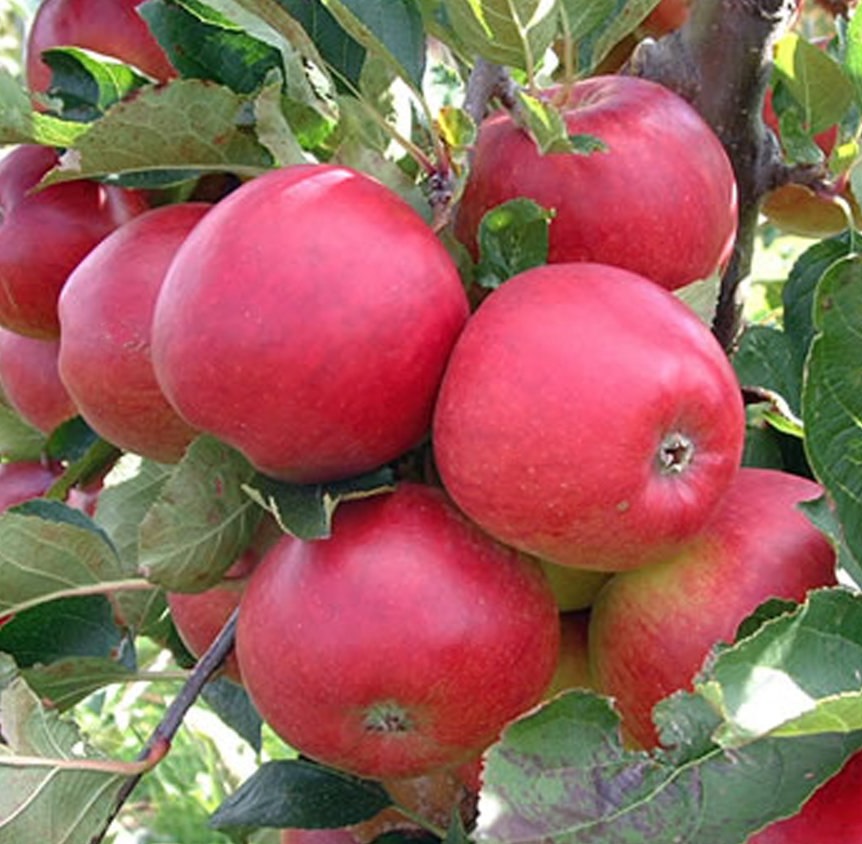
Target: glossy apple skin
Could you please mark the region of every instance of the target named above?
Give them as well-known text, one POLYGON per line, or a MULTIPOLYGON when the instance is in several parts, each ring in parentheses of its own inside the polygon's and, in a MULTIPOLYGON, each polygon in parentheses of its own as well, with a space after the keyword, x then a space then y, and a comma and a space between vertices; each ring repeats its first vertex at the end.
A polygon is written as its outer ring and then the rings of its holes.
POLYGON ((58 477, 57 472, 49 467, 37 462, 20 462, 0 463, 0 513, 14 506, 35 498, 41 497, 51 486, 58 477))
POLYGON ((190 424, 235 446, 263 473, 293 482, 312 483, 348 477, 376 468, 416 445, 427 432, 438 385, 451 348, 466 320, 469 306, 456 267, 433 231, 402 199, 369 177, 341 166, 299 165, 272 172, 245 184, 217 205, 180 248, 160 294, 154 322, 153 357, 159 382, 173 405, 190 424))
POLYGON ((33 338, 0 328, 0 386, 9 404, 23 420, 44 433, 49 433, 62 423, 78 414, 75 405, 59 377, 58 368, 59 341, 33 338))
POLYGON ((145 210, 148 206, 141 194, 84 180, 59 184, 31 193, 44 174, 59 161, 54 149, 32 145, 21 145, 0 160, 0 325, 10 330, 33 337, 55 339, 59 334, 57 302, 61 288, 72 270, 94 246, 118 226, 145 210))
POLYGON ((470 320, 452 354, 438 398, 433 429, 434 452, 443 485, 465 513, 502 542, 561 565, 604 571, 632 569, 662 556, 702 527, 738 468, 744 439, 744 412, 736 378, 720 346, 699 319, 673 295, 641 277, 617 268, 584 263, 546 266, 521 273, 490 294, 470 320), (685 441, 691 446, 688 463, 673 445, 685 441))
POLYGON ((749 839, 747 844, 823 844, 854 844, 862 839, 862 808, 859 797, 862 792, 862 754, 856 753, 836 775, 817 790, 797 815, 773 824, 749 839))
POLYGON ((681 28, 688 20, 693 0, 661 0, 643 22, 640 28, 646 34, 657 38, 681 28))
MULTIPOLYGON (((718 138, 689 104, 667 89, 647 80, 625 76, 597 76, 572 85, 563 117, 570 134, 590 134, 604 142, 608 150, 587 155, 564 153, 541 155, 532 138, 506 113, 493 114, 481 124, 466 185, 456 218, 455 234, 477 257, 476 236, 482 216, 497 204, 525 196, 556 212, 550 226, 549 261, 553 263, 584 261, 610 264, 638 272, 670 290, 710 276, 729 259, 737 226, 737 192, 731 165, 718 138)), ((561 94, 555 88, 547 98, 561 94)))
POLYGON ((41 59, 41 52, 54 47, 75 46, 113 57, 134 66, 160 82, 177 75, 175 70, 137 10, 144 0, 43 0, 32 23, 28 37, 26 61, 26 76, 30 90, 43 92, 48 89, 51 79, 50 69, 41 59))
POLYGON ((495 740, 504 725, 539 701, 554 672, 559 649, 559 620, 552 594, 538 566, 512 550, 496 544, 459 514, 439 489, 404 482, 393 493, 342 504, 336 512, 332 537, 315 543, 283 538, 254 572, 241 602, 237 636, 237 652, 245 686, 264 720, 290 745, 318 761, 364 776, 382 779, 420 776, 474 757, 495 740))
POLYGON ((801 601, 810 589, 835 584, 835 556, 830 544, 797 507, 798 502, 818 497, 822 491, 816 482, 774 470, 741 468, 709 523, 687 548, 655 565, 615 577, 602 591, 592 609, 589 655, 599 690, 615 698, 626 732, 643 746, 654 746, 658 740, 651 719, 652 706, 675 691, 688 688, 714 643, 733 641, 738 625, 762 603, 771 597, 801 601))
POLYGON ((185 239, 212 206, 202 203, 182 203, 153 209, 122 226, 96 246, 71 274, 59 297, 60 337, 59 374, 83 417, 98 434, 119 447, 160 462, 177 463, 197 432, 178 415, 165 397, 157 381, 151 359, 151 330, 156 301, 172 259, 185 239))

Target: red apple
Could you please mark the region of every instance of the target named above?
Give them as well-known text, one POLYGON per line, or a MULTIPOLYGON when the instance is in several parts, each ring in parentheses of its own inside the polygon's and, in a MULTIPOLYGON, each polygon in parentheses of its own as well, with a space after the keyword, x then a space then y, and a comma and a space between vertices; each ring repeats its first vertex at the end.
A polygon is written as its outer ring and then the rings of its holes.
POLYGON ((692 107, 678 95, 653 82, 629 76, 598 76, 575 83, 566 94, 559 88, 545 93, 549 99, 565 96, 564 118, 569 134, 595 136, 606 148, 590 154, 559 153, 542 155, 531 136, 507 113, 495 113, 481 124, 466 185, 456 219, 455 233, 477 257, 477 230, 484 214, 502 202, 524 196, 556 212, 550 226, 549 262, 591 261, 619 266, 641 274, 671 290, 711 275, 727 261, 732 247, 737 226, 736 186, 730 162, 718 138, 692 107))
POLYGON ((558 564, 609 572, 637 567, 662 557, 701 529, 738 469, 744 437, 744 412, 736 378, 719 344, 692 311, 669 292, 626 270, 595 264, 579 263, 539 267, 515 276, 491 294, 469 321, 450 358, 435 410, 433 442, 439 472, 447 491, 468 516, 501 541, 558 564))
POLYGON ((217 205, 180 248, 157 302, 153 331, 153 358, 157 377, 169 400, 190 425, 214 435, 240 450, 261 472, 293 482, 316 483, 356 475, 390 461, 418 443, 428 430, 435 395, 450 351, 469 314, 467 299, 454 263, 434 233, 408 204, 372 178, 342 166, 300 165, 277 170, 246 183, 217 205))
POLYGON ((76 407, 59 377, 57 360, 59 351, 59 341, 32 338, 0 328, 0 386, 9 404, 23 420, 44 433, 49 433, 63 422, 77 415, 76 407))
POLYGON ((57 154, 52 148, 23 144, 0 160, 0 325, 15 332, 35 337, 54 339, 59 335, 57 301, 61 289, 71 271, 95 245, 118 226, 145 210, 147 206, 141 194, 115 187, 107 187, 88 180, 69 182, 34 191, 40 180, 58 161, 57 154))
POLYGON ((337 828, 335 829, 283 829, 280 834, 280 844, 359 844, 348 828, 337 828))
POLYGON ((49 48, 71 46, 83 48, 115 58, 132 65, 160 82, 174 76, 176 72, 136 8, 145 0, 43 0, 31 25, 27 43, 26 74, 29 87, 34 91, 47 91, 51 80, 50 68, 41 60, 41 53, 49 48))
POLYGON ((862 753, 856 753, 834 777, 821 786, 805 804, 798 814, 790 818, 776 822, 750 838, 747 844, 854 844, 862 839, 862 805, 859 798, 862 793, 862 753))
POLYGON ((241 602, 237 636, 237 654, 245 686, 262 717, 290 746, 319 761, 363 776, 384 779, 418 776, 471 759, 494 741, 505 724, 541 700, 557 663, 560 631, 556 605, 541 570, 527 558, 494 542, 460 515, 439 489, 404 482, 393 493, 342 504, 335 513, 332 538, 309 543, 286 537, 269 552, 253 574, 241 602))
POLYGON ((22 461, 18 462, 0 463, 0 513, 14 506, 44 495, 57 479, 58 475, 56 470, 39 462, 22 461))
POLYGON ((182 203, 151 210, 116 230, 91 251, 70 276, 59 298, 61 333, 59 360, 60 376, 84 419, 105 439, 122 448, 161 462, 177 462, 197 432, 178 415, 160 390, 151 361, 151 329, 156 300, 170 263, 183 241, 212 206, 201 203, 182 203))
POLYGON ((560 612, 566 613, 585 609, 592 605, 599 591, 611 576, 608 572, 597 571, 563 566, 544 560, 539 561, 553 592, 560 612))
POLYGON ((798 502, 819 497, 822 488, 808 479, 772 470, 742 468, 723 497, 720 506, 704 529, 685 549, 652 566, 618 575, 603 589, 593 607, 590 634, 591 663, 599 689, 615 699, 626 732, 644 747, 658 743, 651 717, 652 708, 660 699, 689 686, 714 643, 732 641, 739 624, 759 605, 771 597, 802 601, 809 589, 835 584, 835 555, 830 544, 797 507, 798 502))
POLYGON ((694 0, 661 0, 641 24, 640 29, 645 34, 657 38, 681 28, 687 22, 694 0))

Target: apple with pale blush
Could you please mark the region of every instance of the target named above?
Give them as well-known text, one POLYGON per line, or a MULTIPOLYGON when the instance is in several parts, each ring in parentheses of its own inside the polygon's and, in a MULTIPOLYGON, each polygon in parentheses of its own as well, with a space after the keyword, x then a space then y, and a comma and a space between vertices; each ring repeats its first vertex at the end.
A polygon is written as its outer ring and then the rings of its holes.
POLYGON ((619 571, 645 565, 692 537, 704 525, 739 467, 744 437, 744 410, 736 377, 720 345, 699 318, 675 296, 643 277, 615 267, 586 263, 540 266, 513 277, 491 293, 471 318, 451 356, 437 401, 432 437, 436 463, 444 486, 461 509, 498 540, 556 564, 600 571, 619 571))
POLYGON ((552 102, 563 97, 562 112, 569 135, 588 135, 602 143, 602 148, 587 154, 568 152, 541 153, 534 140, 507 111, 494 114, 481 124, 455 223, 455 235, 478 257, 477 235, 482 217, 496 205, 523 196, 554 212, 549 231, 549 262, 556 263, 583 261, 611 264, 642 274, 663 287, 674 289, 712 275, 729 260, 737 227, 737 189, 731 164, 718 138, 691 105, 667 88, 637 77, 613 75, 594 77, 574 83, 569 89, 551 89, 542 95, 552 102))
POLYGON ((59 355, 59 375, 82 416, 97 433, 116 446, 160 462, 176 463, 197 433, 169 404, 157 382, 151 359, 151 328, 156 301, 172 259, 190 232, 212 207, 203 203, 180 203, 151 210, 116 230, 95 247, 70 275, 60 295, 58 310, 61 328, 59 355))
POLYGON ((403 482, 391 493, 340 504, 329 539, 303 542, 288 536, 273 547, 253 573, 241 602, 237 632, 237 654, 245 688, 266 723, 292 747, 318 761, 362 776, 384 779, 420 776, 473 759, 497 738, 504 725, 542 700, 557 664, 560 632, 555 600, 539 567, 511 549, 494 542, 459 513, 438 488, 403 482))
POLYGON ((291 482, 318 483, 372 471, 420 443, 427 433, 436 394, 449 353, 467 318, 469 306, 456 266, 430 227, 403 199, 366 174, 335 165, 297 165, 270 172, 241 186, 214 207, 177 252, 158 298, 153 325, 153 360, 158 380, 170 403, 190 425, 215 436, 241 451, 260 472, 291 482))
POLYGON ((35 190, 42 177, 60 161, 53 148, 22 144, 0 160, 0 325, 12 331, 34 337, 54 339, 59 335, 57 303, 61 289, 69 274, 92 248, 118 226, 148 209, 142 194, 85 180, 61 183, 35 190))
POLYGON ((48 434, 65 421, 77 415, 77 409, 59 376, 58 367, 59 341, 33 338, 0 328, 0 386, 8 403, 23 420, 38 430, 48 434))
POLYGON ((601 588, 612 575, 607 572, 602 572, 559 565, 540 559, 540 563, 555 596, 560 613, 566 613, 586 609, 592 604, 601 588))
POLYGON ((591 611, 590 660, 599 691, 614 698, 626 733, 642 746, 653 746, 659 740, 650 715, 656 702, 679 690, 688 688, 714 644, 733 641, 738 625, 762 603, 772 598, 802 601, 810 589, 836 584, 835 553, 830 543, 806 517, 797 504, 820 497, 821 487, 808 479, 775 470, 741 468, 710 521, 685 548, 648 567, 618 575, 604 587, 591 611))

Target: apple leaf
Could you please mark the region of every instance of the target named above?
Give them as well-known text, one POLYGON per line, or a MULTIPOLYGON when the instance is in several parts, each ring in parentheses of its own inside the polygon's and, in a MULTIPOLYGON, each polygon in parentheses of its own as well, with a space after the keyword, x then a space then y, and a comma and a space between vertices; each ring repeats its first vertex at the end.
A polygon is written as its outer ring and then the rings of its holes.
POLYGON ((123 664, 111 659, 99 657, 76 657, 59 660, 48 665, 41 665, 22 670, 22 676, 44 703, 49 704, 59 712, 67 711, 93 693, 113 683, 128 682, 136 679, 135 672, 123 664))
POLYGON ((0 401, 0 456, 11 461, 23 461, 38 460, 42 453, 45 443, 45 435, 26 423, 10 408, 0 401))
POLYGON ((161 489, 159 495, 140 525, 138 567, 150 581, 170 590, 201 591, 213 586, 247 546, 261 515, 261 510, 242 490, 255 471, 240 453, 211 437, 203 435, 194 441, 177 467, 161 489))
POLYGON ((222 14, 198 0, 151 0, 142 7, 141 12, 156 39, 165 51, 174 66, 184 78, 210 80, 222 84, 239 94, 249 94, 259 89, 270 70, 281 67, 281 59, 279 51, 249 34, 222 14))
POLYGON ((584 691, 569 691, 548 704, 507 727, 500 741, 486 753, 476 840, 490 844, 524 844, 541 840, 562 844, 630 844, 643 841, 701 841, 713 844, 742 844, 754 832, 775 819, 795 813, 816 787, 840 769, 846 759, 862 745, 862 733, 763 739, 729 752, 710 742, 709 734, 720 723, 701 697, 679 693, 662 704, 666 735, 674 735, 681 743, 675 748, 648 753, 623 749, 619 733, 619 720, 609 701, 584 691))
POLYGON ((516 274, 547 262, 549 238, 549 225, 554 213, 528 199, 518 198, 504 203, 492 209, 483 216, 479 227, 478 240, 480 257, 476 272, 476 280, 482 287, 494 289, 516 274))
POLYGON ((141 174, 153 171, 228 171, 247 176, 256 176, 272 167, 272 158, 256 139, 249 123, 249 99, 217 84, 199 80, 176 80, 165 85, 142 89, 136 97, 116 104, 74 141, 74 149, 63 156, 60 164, 45 176, 43 185, 82 178, 97 178, 120 174, 141 174))
POLYGON ((445 0, 445 8, 452 26, 467 48, 491 62, 527 71, 531 74, 552 42, 557 31, 558 15, 556 0, 445 0))
POLYGON ((862 346, 859 327, 862 323, 862 256, 855 255, 833 263, 820 280, 814 301, 814 324, 816 332, 811 348, 802 399, 802 411, 806 432, 805 444, 808 457, 816 476, 833 498, 846 542, 856 558, 862 555, 862 391, 862 346))
POLYGON ((589 75, 618 43, 641 23, 657 4, 659 0, 561 0, 565 37, 573 46, 577 61, 576 65, 579 77, 589 75))
POLYGON ((815 134, 841 122, 854 98, 853 84, 840 64, 825 51, 795 33, 789 33, 778 41, 774 50, 774 73, 801 108, 803 125, 810 133, 815 134))
POLYGON ((810 501, 800 502, 799 506, 810 520, 829 540, 836 551, 838 570, 851 579, 858 589, 862 589, 862 561, 854 555, 846 542, 842 528, 834 508, 826 495, 810 501))
POLYGON ((244 688, 231 680, 222 677, 218 677, 205 684, 201 697, 224 723, 228 725, 258 753, 262 747, 262 720, 244 688))
POLYGON ((855 97, 857 104, 862 104, 862 19, 853 14, 845 31, 846 47, 844 61, 844 68, 854 87, 855 97))
POLYGON ((737 350, 733 357, 733 365, 740 383, 745 387, 756 387, 773 392, 786 401, 792 413, 799 414, 802 384, 802 370, 794 365, 794 357, 791 351, 789 337, 784 331, 770 326, 753 325, 746 328, 740 339, 737 350))
POLYGON ((11 678, 8 663, 0 669, 7 679, 0 692, 0 715, 5 743, 0 745, 0 840, 8 842, 55 842, 61 840, 66 844, 90 844, 109 819, 119 792, 126 780, 126 776, 115 770, 84 743, 75 725, 42 706, 38 698, 20 676, 11 678))
POLYGON ((211 825, 218 829, 247 826, 303 828, 336 828, 366 820, 393 804, 382 784, 325 767, 304 758, 266 762, 229 797, 221 805, 211 818, 211 825))
POLYGON ((327 538, 331 533, 332 518, 337 507, 342 501, 366 497, 391 491, 394 487, 394 475, 390 468, 385 467, 379 471, 338 482, 315 485, 288 484, 260 475, 244 487, 246 494, 275 518, 282 530, 304 540, 327 538))

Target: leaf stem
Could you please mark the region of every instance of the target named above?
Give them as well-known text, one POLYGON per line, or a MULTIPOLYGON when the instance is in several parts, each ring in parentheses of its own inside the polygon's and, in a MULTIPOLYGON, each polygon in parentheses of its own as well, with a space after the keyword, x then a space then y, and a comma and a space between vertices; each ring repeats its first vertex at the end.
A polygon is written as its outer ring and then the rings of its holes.
POLYGON ((0 616, 12 615, 61 598, 77 597, 104 594, 110 594, 121 591, 138 591, 153 590, 157 587, 144 578, 131 578, 122 580, 106 581, 59 590, 25 601, 5 607, 0 606, 0 616))

